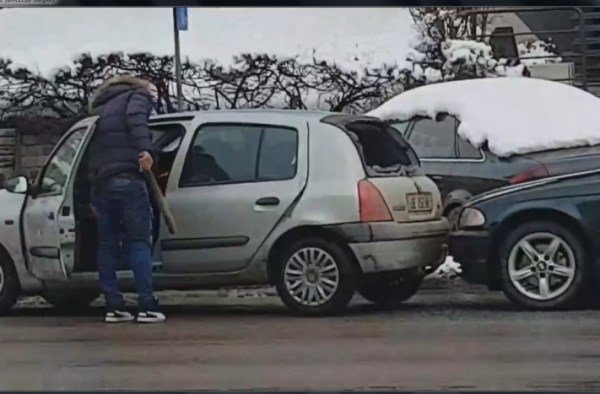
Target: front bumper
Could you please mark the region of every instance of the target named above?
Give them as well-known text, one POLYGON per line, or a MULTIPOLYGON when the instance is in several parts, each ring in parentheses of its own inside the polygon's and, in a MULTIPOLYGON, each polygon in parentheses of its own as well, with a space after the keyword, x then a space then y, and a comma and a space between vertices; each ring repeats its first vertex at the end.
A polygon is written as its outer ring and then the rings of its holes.
POLYGON ((490 237, 488 231, 456 231, 451 233, 449 237, 450 253, 455 261, 461 263, 462 276, 467 282, 481 284, 485 284, 489 283, 490 275, 488 262, 490 255, 490 237))
POLYGON ((426 273, 431 272, 441 265, 447 256, 448 246, 448 221, 443 218, 439 220, 424 222, 400 223, 393 222, 348 224, 330 227, 347 241, 364 273, 370 273, 407 270, 416 268, 421 269, 426 273))

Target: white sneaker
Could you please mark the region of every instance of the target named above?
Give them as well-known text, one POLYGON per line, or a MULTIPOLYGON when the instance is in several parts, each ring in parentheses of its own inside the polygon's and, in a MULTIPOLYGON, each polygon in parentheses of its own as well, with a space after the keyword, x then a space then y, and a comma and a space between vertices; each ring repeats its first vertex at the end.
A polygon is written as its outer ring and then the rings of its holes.
POLYGON ((153 311, 144 311, 138 313, 136 321, 139 323, 156 323, 163 322, 166 320, 166 316, 162 313, 153 311))
POLYGON ((134 320, 134 316, 130 313, 126 311, 115 310, 111 311, 110 311, 105 314, 104 322, 107 323, 117 323, 130 322, 134 320))

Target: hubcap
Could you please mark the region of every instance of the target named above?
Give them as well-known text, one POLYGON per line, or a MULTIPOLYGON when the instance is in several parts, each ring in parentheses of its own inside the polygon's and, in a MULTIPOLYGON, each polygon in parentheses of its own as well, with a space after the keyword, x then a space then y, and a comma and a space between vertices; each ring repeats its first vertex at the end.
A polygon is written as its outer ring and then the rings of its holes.
POLYGON ((531 299, 543 301, 552 299, 560 296, 569 288, 574 279, 576 271, 576 264, 575 255, 571 247, 562 238, 550 233, 535 233, 522 238, 513 248, 509 256, 508 267, 509 276, 512 284, 520 293, 531 299))
POLYGON ((287 290, 294 300, 305 306, 317 306, 322 305, 329 301, 337 289, 339 284, 340 277, 338 268, 336 262, 330 254, 320 248, 311 247, 301 249, 294 253, 286 263, 284 270, 284 279, 287 290))

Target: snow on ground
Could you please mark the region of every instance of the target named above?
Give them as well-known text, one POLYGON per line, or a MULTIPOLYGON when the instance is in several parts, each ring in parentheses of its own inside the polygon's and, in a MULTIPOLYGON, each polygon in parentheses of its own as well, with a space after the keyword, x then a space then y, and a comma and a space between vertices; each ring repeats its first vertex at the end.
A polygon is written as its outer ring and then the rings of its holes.
POLYGON ((406 120, 416 116, 425 116, 434 117, 439 113, 449 113, 457 116, 461 121, 458 133, 475 145, 479 146, 487 140, 491 151, 501 157, 525 153, 570 147, 600 144, 600 99, 580 89, 564 84, 540 79, 503 77, 447 82, 420 87, 400 94, 369 113, 369 115, 388 120, 406 120))
POLYGON ((462 271, 460 263, 454 261, 452 256, 448 256, 444 262, 431 276, 435 278, 448 278, 450 279, 458 277, 461 275, 462 271))
MULTIPOLYGON (((213 59, 223 65, 231 64, 234 55, 246 52, 312 59, 313 53, 320 59, 334 61, 340 66, 360 71, 365 65, 399 64, 403 65, 415 32, 408 8, 188 8, 189 30, 180 33, 182 57, 189 56, 190 60, 213 59)), ((60 8, 13 8, 0 10, 0 57, 10 57, 16 64, 28 66, 47 76, 54 70, 71 62, 76 55, 85 52, 95 55, 116 51, 131 52, 151 52, 158 55, 173 54, 172 8, 60 8)))

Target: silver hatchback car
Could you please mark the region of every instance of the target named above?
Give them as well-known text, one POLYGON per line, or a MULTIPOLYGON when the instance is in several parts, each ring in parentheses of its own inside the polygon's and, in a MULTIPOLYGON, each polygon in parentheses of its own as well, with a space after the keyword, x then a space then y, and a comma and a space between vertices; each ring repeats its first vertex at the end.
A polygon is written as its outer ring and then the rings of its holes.
MULTIPOLYGON (((374 118, 321 112, 261 110, 250 110, 179 113, 151 118, 151 128, 159 156, 155 172, 179 229, 171 235, 164 223, 156 223, 154 240, 155 282, 157 289, 185 290, 237 286, 275 285, 283 302, 294 311, 308 315, 323 315, 343 311, 356 291, 377 304, 394 307, 416 293, 424 277, 445 260, 448 225, 442 214, 440 194, 434 183, 423 175, 416 154, 397 132, 374 118)), ((0 313, 8 312, 20 295, 40 294, 57 307, 73 309, 87 304, 99 295, 96 267, 95 218, 89 204, 90 186, 86 177, 86 148, 92 136, 96 117, 80 120, 65 135, 50 156, 35 183, 21 177, 9 181, 0 194, 0 313)), ((118 273, 123 291, 135 289, 131 271, 124 263, 118 273)))

